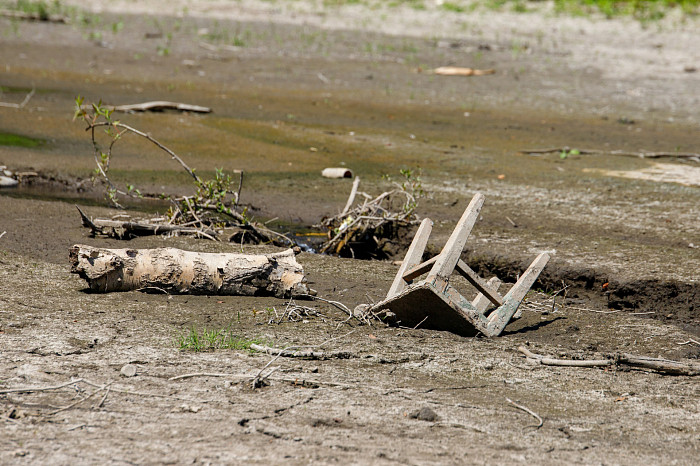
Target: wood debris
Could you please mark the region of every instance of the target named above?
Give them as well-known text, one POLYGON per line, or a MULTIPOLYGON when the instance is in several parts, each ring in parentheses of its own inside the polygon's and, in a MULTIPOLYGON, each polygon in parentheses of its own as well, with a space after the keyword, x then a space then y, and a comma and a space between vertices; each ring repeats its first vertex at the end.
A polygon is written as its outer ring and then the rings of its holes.
POLYGON ((391 248, 398 249, 401 236, 405 237, 417 220, 414 212, 419 200, 424 194, 419 177, 404 169, 402 173, 406 179, 403 183, 393 182, 394 188, 375 197, 358 190, 360 179, 356 176, 347 203, 339 215, 324 218, 318 227, 326 231, 329 239, 320 247, 320 252, 355 258, 386 258, 392 255, 391 248))
MULTIPOLYGON (((175 110, 184 112, 203 113, 211 113, 212 109, 208 107, 168 101, 151 101, 142 103, 123 105, 112 106, 108 105, 102 105, 103 108, 112 111, 128 113, 152 111, 153 112, 158 112, 166 110, 175 110)), ((92 105, 83 105, 82 108, 86 110, 92 109, 92 105)))
POLYGON ((463 67, 447 66, 443 66, 434 69, 430 72, 433 74, 445 76, 482 76, 486 75, 495 74, 495 69, 486 69, 482 70, 463 67))
POLYGON ((522 353, 530 360, 538 363, 542 365, 553 366, 578 367, 601 367, 618 366, 647 369, 666 374, 673 375, 678 375, 695 376, 700 375, 700 364, 689 362, 678 361, 661 358, 655 358, 624 353, 608 354, 606 359, 588 360, 572 360, 551 358, 531 352, 531 351, 523 346, 521 346, 517 349, 522 353))
POLYGON ((92 291, 99 292, 150 290, 178 294, 243 295, 248 296, 266 294, 282 298, 310 294, 302 266, 295 260, 295 252, 291 249, 279 253, 263 255, 253 255, 222 253, 200 253, 171 248, 145 249, 106 249, 83 245, 74 245, 70 251, 71 272, 77 274, 86 281, 92 291))

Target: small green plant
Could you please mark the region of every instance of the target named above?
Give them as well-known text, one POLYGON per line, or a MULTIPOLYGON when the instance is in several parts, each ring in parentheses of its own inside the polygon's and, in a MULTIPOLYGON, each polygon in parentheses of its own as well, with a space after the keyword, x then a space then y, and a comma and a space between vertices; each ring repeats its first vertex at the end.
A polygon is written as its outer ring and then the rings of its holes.
POLYGON ((124 27, 124 23, 123 20, 120 19, 119 21, 112 23, 112 33, 115 35, 119 33, 124 27))
POLYGON ((422 185, 421 174, 421 168, 416 169, 407 168, 398 170, 403 178, 396 183, 388 174, 383 175, 384 179, 391 182, 400 189, 405 196, 405 202, 401 208, 407 219, 411 219, 420 199, 426 195, 422 185))
POLYGON ((564 160, 567 158, 571 155, 580 155, 580 151, 576 149, 570 149, 572 150, 564 149, 563 149, 559 155, 560 159, 564 160))
POLYGON ((444 2, 441 6, 444 10, 457 13, 461 13, 466 11, 464 7, 454 2, 444 2))
POLYGON ((194 325, 187 331, 183 331, 176 336, 176 345, 183 351, 193 351, 197 352, 218 350, 222 349, 243 350, 249 350, 252 344, 270 345, 263 338, 255 338, 251 339, 237 336, 233 332, 231 327, 218 329, 197 329, 194 325))

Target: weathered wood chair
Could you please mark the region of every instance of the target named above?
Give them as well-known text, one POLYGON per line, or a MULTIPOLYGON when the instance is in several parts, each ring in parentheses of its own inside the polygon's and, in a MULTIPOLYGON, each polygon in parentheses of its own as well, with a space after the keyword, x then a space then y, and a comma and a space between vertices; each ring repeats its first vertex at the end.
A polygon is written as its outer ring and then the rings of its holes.
POLYGON ((440 254, 420 264, 434 222, 429 219, 423 220, 412 242, 401 266, 385 299, 371 307, 372 311, 390 310, 404 326, 415 326, 421 323, 422 327, 449 331, 465 336, 473 336, 480 332, 487 336, 498 336, 515 314, 522 300, 549 260, 549 254, 541 253, 508 292, 502 297, 498 292, 500 281, 495 277, 487 282, 475 273, 460 257, 470 233, 478 217, 484 201, 484 195, 478 192, 472 199, 440 254), (473 301, 469 301, 450 284, 450 277, 455 270, 480 292, 473 301), (490 302, 497 306, 492 312, 487 313, 490 302), (424 280, 417 282, 413 280, 428 272, 424 280))

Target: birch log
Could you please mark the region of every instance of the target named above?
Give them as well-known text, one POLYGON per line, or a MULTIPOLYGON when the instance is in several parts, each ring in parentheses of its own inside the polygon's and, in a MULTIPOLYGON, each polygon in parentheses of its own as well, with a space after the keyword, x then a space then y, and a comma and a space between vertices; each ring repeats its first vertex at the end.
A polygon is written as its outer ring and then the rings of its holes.
POLYGON ((91 290, 98 292, 127 291, 154 288, 177 294, 246 295, 273 295, 281 298, 309 293, 302 267, 296 260, 292 248, 276 254, 260 255, 250 255, 226 253, 201 253, 169 248, 147 249, 107 249, 75 244, 70 251, 71 271, 86 280, 91 290))

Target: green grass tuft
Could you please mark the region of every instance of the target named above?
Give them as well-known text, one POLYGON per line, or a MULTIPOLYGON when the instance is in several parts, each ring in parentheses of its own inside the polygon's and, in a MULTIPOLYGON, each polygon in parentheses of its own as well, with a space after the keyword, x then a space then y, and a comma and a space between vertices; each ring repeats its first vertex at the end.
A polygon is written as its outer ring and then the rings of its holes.
POLYGON ((250 339, 234 335, 231 328, 213 329, 203 329, 199 330, 193 326, 188 331, 184 331, 176 337, 176 343, 180 350, 200 352, 203 351, 211 351, 220 349, 249 350, 252 344, 270 345, 264 339, 258 338, 250 339))

